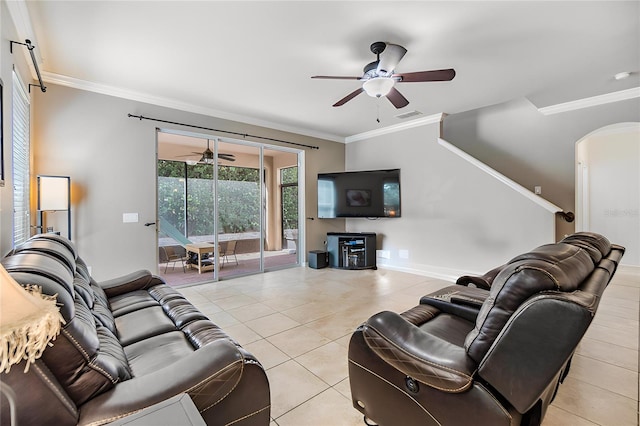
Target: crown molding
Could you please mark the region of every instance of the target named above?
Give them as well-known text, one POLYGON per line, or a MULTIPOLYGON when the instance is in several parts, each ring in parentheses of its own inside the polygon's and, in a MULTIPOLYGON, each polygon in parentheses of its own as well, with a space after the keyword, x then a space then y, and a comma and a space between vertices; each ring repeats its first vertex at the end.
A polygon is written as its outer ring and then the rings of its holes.
POLYGON ((627 100, 640 97, 640 87, 636 87, 628 89, 610 93, 577 100, 545 107, 538 108, 538 111, 544 115, 549 115, 571 111, 620 101, 627 100))
POLYGON ((161 97, 145 93, 87 81, 44 71, 42 73, 43 80, 48 83, 131 100, 179 110, 223 119, 267 128, 321 139, 344 143, 344 138, 337 135, 284 125, 243 115, 226 112, 180 101, 174 99, 161 97))
POLYGON ((416 127, 432 124, 440 123, 446 115, 443 113, 439 113, 398 124, 377 129, 349 136, 345 138, 345 143, 349 143, 387 134, 393 133, 416 127))
MULTIPOLYGON (((38 41, 32 26, 31 20, 26 1, 22 0, 15 1, 5 1, 10 17, 16 29, 18 40, 11 40, 23 43, 28 38, 36 48, 38 45, 38 41)), ((37 75, 30 56, 29 50, 25 48, 20 48, 33 80, 37 80, 37 75)), ((34 49, 35 58, 39 65, 43 62, 40 49, 34 49)))
POLYGON ((22 0, 16 1, 6 1, 5 3, 7 6, 9 13, 14 24, 19 38, 21 38, 20 42, 24 42, 24 39, 30 39, 35 45, 36 43, 35 34, 32 26, 29 12, 27 6, 26 1, 22 0))

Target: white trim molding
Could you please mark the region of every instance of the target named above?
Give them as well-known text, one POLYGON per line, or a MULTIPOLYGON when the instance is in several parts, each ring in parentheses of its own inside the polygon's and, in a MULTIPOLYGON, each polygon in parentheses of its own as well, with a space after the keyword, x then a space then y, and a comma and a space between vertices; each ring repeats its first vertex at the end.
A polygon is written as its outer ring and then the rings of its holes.
POLYGON ((417 119, 398 124, 377 129, 346 137, 344 141, 348 143, 397 132, 408 129, 421 126, 438 123, 441 123, 446 114, 442 113, 438 113, 417 119))
POLYGON ((376 266, 379 268, 396 271, 409 273, 422 276, 439 279, 453 283, 461 276, 466 275, 481 275, 482 272, 461 270, 422 264, 413 264, 399 265, 392 263, 381 263, 379 259, 376 266))
POLYGON ((344 138, 333 134, 312 131, 305 129, 288 126, 238 114, 231 113, 213 109, 168 98, 161 97, 108 85, 91 82, 62 75, 49 72, 43 71, 42 76, 45 82, 58 85, 131 100, 179 110, 248 124, 263 127, 270 129, 298 134, 336 142, 344 142, 344 138))
POLYGON ((456 147, 442 138, 438 138, 438 143, 442 146, 493 177, 505 184, 509 187, 532 201, 552 213, 562 212, 564 210, 559 207, 537 195, 489 166, 456 147))
POLYGON ((538 111, 544 115, 549 115, 571 111, 620 101, 627 100, 640 97, 640 87, 636 87, 628 89, 610 93, 572 101, 564 103, 538 108, 538 111))
MULTIPOLYGON (((18 42, 24 43, 26 39, 30 40, 35 48, 33 51, 38 65, 42 64, 43 60, 41 54, 40 49, 37 48, 38 44, 37 38, 33 29, 26 1, 22 0, 16 1, 6 1, 7 8, 12 21, 16 28, 19 40, 10 40, 18 42)), ((37 74, 28 49, 15 47, 14 48, 22 52, 24 59, 27 64, 33 80, 37 80, 37 74)), ((16 52, 14 49, 14 55, 16 52)))

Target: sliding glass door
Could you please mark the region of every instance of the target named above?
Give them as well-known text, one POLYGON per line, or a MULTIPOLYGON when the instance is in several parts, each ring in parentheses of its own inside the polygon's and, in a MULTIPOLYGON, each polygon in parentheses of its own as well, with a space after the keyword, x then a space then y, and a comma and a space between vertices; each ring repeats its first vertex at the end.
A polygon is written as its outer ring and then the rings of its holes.
POLYGON ((294 153, 264 148, 266 201, 265 206, 265 254, 264 259, 265 269, 272 269, 299 264, 299 224, 298 207, 299 203, 298 184, 298 155, 294 153))
POLYGON ((216 144, 219 157, 217 168, 218 208, 219 225, 218 230, 218 242, 220 249, 220 276, 226 278, 234 276, 254 273, 262 271, 262 225, 261 199, 262 195, 261 162, 261 150, 260 146, 243 145, 220 141, 216 144), (234 155, 234 161, 221 159, 227 154, 234 155))
POLYGON ((170 131, 158 131, 158 224, 159 272, 170 284, 181 285, 222 279, 300 264, 299 210, 300 198, 298 190, 299 151, 228 139, 209 138, 170 131))
POLYGON ((190 164, 186 162, 173 160, 158 160, 158 240, 160 268, 159 272, 175 285, 187 284, 195 280, 212 280, 215 269, 215 204, 214 167, 210 164, 190 164), (198 272, 198 277, 190 277, 188 273, 192 271, 198 272))

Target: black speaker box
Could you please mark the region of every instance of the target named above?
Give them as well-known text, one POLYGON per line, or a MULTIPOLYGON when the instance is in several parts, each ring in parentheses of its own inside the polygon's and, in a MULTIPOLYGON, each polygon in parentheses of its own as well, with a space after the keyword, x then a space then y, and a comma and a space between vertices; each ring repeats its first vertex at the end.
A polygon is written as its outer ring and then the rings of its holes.
POLYGON ((315 250, 308 253, 308 263, 309 267, 315 269, 319 269, 324 268, 328 266, 328 252, 320 250, 315 250))

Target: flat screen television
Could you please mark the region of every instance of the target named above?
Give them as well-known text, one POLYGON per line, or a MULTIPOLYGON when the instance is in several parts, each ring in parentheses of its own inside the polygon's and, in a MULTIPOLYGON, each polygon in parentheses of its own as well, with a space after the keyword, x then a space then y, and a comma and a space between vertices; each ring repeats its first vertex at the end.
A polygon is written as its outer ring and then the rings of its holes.
POLYGON ((318 173, 318 218, 363 217, 377 218, 382 217, 388 217, 392 218, 401 216, 400 185, 400 169, 357 171, 352 172, 318 173))

